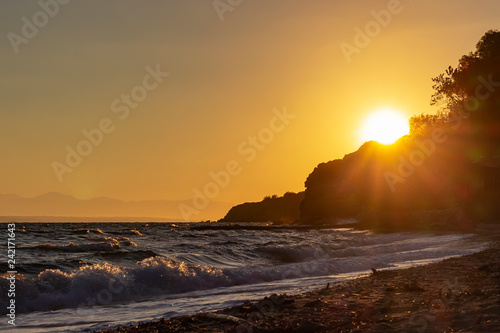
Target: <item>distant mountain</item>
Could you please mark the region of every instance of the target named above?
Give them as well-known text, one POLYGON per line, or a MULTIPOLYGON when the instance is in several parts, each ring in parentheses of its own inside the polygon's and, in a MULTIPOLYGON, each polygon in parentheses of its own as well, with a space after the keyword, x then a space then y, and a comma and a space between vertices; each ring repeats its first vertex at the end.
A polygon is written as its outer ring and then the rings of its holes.
MULTIPOLYGON (((50 216, 81 217, 147 217, 183 221, 184 219, 179 208, 180 204, 192 205, 191 200, 177 201, 161 200, 127 201, 103 197, 94 198, 86 200, 81 200, 68 195, 54 192, 50 192, 45 194, 31 198, 27 198, 12 194, 0 194, 0 216, 50 216)), ((214 201, 198 214, 193 214, 189 217, 195 221, 214 219, 226 213, 232 205, 228 203, 218 202, 214 201)))

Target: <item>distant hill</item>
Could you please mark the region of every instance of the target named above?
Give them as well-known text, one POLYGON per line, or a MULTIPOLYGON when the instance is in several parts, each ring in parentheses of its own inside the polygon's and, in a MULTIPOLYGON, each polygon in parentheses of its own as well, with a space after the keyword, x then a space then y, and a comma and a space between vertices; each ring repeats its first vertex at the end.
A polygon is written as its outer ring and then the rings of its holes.
MULTIPOLYGON (((50 192, 36 197, 27 198, 12 194, 0 194, 0 216, 47 216, 56 217, 60 216, 71 217, 144 217, 157 218, 182 221, 184 220, 179 209, 179 205, 183 203, 190 205, 192 201, 147 200, 149 201, 125 201, 103 197, 94 198, 86 200, 81 200, 68 195, 54 192, 50 192)), ((206 220, 221 215, 231 207, 230 203, 212 202, 209 206, 198 215, 193 215, 193 219, 196 221, 206 220)))
POLYGON ((265 198, 259 202, 253 202, 245 203, 232 207, 226 215, 220 222, 272 222, 282 224, 289 224, 295 222, 300 217, 299 206, 304 197, 304 192, 295 193, 291 192, 287 192, 282 197, 274 196, 265 198))

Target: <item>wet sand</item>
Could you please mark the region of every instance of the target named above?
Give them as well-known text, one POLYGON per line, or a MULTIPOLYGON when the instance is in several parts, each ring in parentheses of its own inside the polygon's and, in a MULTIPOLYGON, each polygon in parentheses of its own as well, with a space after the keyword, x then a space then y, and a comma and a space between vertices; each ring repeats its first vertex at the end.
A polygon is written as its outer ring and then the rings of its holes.
POLYGON ((499 236, 490 237, 490 248, 474 254, 445 260, 427 265, 397 270, 375 271, 370 275, 349 281, 328 285, 323 289, 300 295, 273 295, 257 302, 248 302, 243 305, 219 311, 167 319, 111 330, 100 331, 105 333, 120 332, 352 332, 401 332, 413 333, 436 332, 500 332, 500 245, 499 236))

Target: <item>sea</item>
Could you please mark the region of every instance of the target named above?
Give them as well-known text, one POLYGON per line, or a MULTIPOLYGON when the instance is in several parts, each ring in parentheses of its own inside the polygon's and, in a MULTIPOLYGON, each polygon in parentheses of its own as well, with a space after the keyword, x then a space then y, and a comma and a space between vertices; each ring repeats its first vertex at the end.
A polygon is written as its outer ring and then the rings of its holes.
POLYGON ((3 260, 0 264, 0 332, 88 332, 157 319, 217 310, 241 304, 248 300, 257 300, 275 293, 299 294, 371 273, 371 268, 382 270, 413 266, 476 252, 487 245, 473 234, 455 233, 418 233, 412 232, 378 233, 350 228, 283 226, 249 223, 26 223, 15 222, 15 233, 9 235, 7 222, 0 224, 2 239, 0 245, 3 260), (15 326, 9 324, 9 305, 13 298, 15 302, 15 326), (8 272, 15 270, 14 296, 9 291, 13 286, 8 272), (13 243, 15 247, 15 256, 7 249, 13 243), (9 266, 9 259, 15 259, 15 266, 9 266), (15 236, 9 245, 8 236, 15 236))

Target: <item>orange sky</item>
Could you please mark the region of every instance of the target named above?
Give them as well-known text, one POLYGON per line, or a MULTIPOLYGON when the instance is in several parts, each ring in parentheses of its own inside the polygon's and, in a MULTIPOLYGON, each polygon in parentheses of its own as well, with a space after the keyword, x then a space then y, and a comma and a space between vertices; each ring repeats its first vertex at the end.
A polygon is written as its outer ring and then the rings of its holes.
POLYGON ((302 190, 305 179, 318 163, 338 158, 357 149, 360 144, 357 131, 363 120, 372 111, 384 106, 399 110, 407 117, 424 112, 436 112, 429 105, 433 77, 458 61, 459 57, 473 50, 476 42, 488 29, 499 29, 500 3, 495 1, 346 1, 252 0, 233 7, 222 7, 227 1, 73 1, 63 4, 54 2, 44 11, 37 1, 11 1, 0 4, 0 30, 4 35, 0 52, 2 72, 0 79, 0 148, 3 158, 0 164, 0 192, 30 196, 55 191, 81 198, 104 196, 127 200, 160 199, 188 199, 212 181, 210 173, 218 173, 232 163, 234 168, 228 183, 222 180, 211 200, 233 203, 259 200, 266 195, 302 190), (371 28, 368 45, 355 44, 356 28, 362 29, 371 28), (70 167, 66 160, 67 147, 86 153, 70 167), (83 130, 91 131, 101 126, 102 138, 94 130, 96 145, 88 146, 83 130), (347 58, 340 46, 348 44, 358 49, 347 58), (290 118, 281 121, 275 112, 283 114, 285 108, 290 118), (34 32, 24 25, 36 21, 34 32), (384 20, 376 24, 373 11, 384 20), (127 104, 123 95, 135 95, 127 104))

